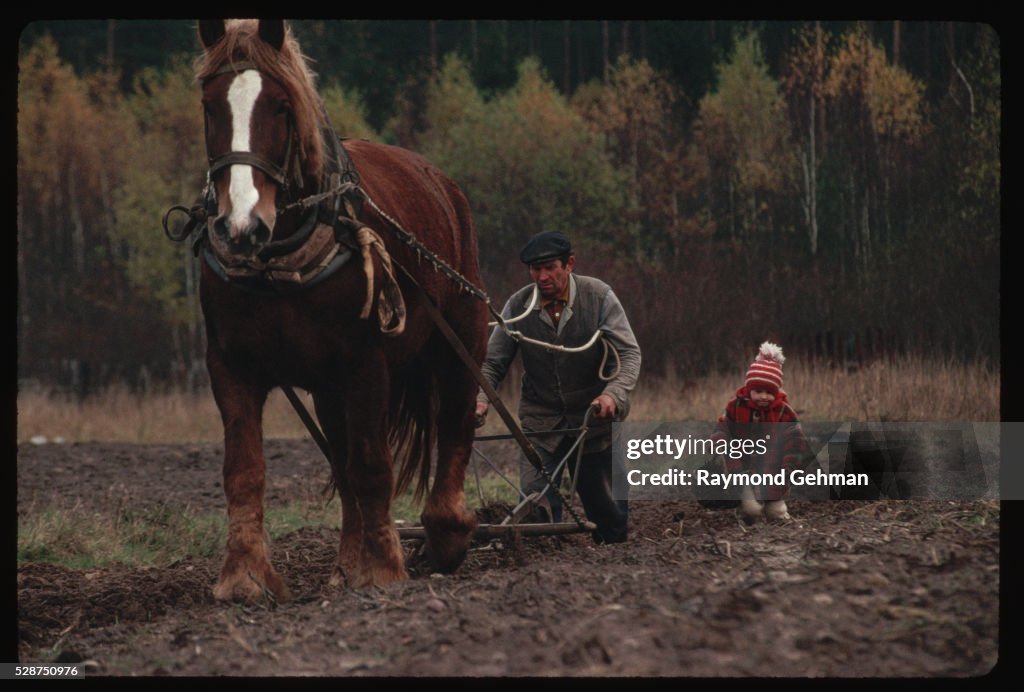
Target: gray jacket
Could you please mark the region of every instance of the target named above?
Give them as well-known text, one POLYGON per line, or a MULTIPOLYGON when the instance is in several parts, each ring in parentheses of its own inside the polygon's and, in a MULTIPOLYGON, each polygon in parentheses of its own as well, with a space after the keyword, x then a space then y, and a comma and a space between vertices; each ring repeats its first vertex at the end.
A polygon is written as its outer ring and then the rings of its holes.
MULTIPOLYGON (((498 326, 491 333, 483 373, 495 388, 501 382, 517 352, 521 352, 523 366, 522 389, 519 408, 520 421, 525 430, 542 431, 580 426, 591 401, 604 392, 616 402, 618 420, 624 419, 629 411, 629 395, 636 385, 641 363, 640 349, 619 300, 607 284, 595 278, 571 274, 568 302, 556 330, 547 312, 537 304, 526 318, 508 326, 528 337, 549 343, 573 347, 585 345, 598 329, 618 352, 621 363, 617 374, 609 381, 604 381, 597 375, 604 351, 601 339, 586 351, 578 353, 562 353, 531 344, 517 342, 498 326)), ((594 420, 586 439, 585 452, 605 450, 611 443, 611 422, 594 420)), ((532 283, 512 294, 500 314, 506 319, 521 315, 530 301, 534 288, 532 283)), ((531 438, 537 446, 552 452, 560 440, 554 435, 531 438)), ((609 354, 605 373, 615 366, 614 355, 609 354)), ((477 398, 486 401, 487 397, 481 392, 477 398)))

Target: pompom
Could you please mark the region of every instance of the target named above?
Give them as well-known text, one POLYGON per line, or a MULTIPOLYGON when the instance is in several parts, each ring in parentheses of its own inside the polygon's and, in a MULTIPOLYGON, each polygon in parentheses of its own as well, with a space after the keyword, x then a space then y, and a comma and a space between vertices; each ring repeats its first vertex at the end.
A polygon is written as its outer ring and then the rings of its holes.
POLYGON ((773 343, 766 341, 760 346, 756 361, 772 361, 781 365, 785 362, 785 358, 781 347, 773 343))

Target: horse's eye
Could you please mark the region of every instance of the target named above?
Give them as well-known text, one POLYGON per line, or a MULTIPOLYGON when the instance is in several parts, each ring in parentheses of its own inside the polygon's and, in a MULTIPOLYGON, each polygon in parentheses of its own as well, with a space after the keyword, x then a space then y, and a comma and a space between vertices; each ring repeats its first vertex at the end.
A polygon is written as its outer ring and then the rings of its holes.
POLYGON ((280 102, 276 115, 281 116, 286 116, 290 114, 291 110, 289 104, 286 102, 280 102))

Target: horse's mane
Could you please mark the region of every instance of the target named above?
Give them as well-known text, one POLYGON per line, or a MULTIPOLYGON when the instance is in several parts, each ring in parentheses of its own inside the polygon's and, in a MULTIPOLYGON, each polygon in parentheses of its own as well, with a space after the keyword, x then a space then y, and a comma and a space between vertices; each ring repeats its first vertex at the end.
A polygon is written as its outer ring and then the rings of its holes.
POLYGON ((292 33, 290 27, 286 27, 285 40, 280 50, 275 50, 258 36, 258 22, 254 20, 233 20, 226 23, 226 32, 223 38, 197 58, 195 65, 196 77, 200 82, 214 74, 223 65, 246 60, 252 62, 260 72, 279 83, 289 95, 299 138, 300 152, 306 164, 306 171, 317 179, 321 176, 324 163, 324 145, 320 129, 326 124, 321 102, 315 87, 315 76, 308 66, 307 61, 292 33))

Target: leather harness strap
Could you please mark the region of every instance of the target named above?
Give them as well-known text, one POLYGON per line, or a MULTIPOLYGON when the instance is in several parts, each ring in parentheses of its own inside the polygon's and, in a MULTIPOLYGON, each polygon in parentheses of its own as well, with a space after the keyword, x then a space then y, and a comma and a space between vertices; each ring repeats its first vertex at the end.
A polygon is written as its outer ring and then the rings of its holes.
POLYGON ((224 168, 236 164, 253 166, 261 170, 281 186, 287 186, 287 175, 284 169, 250 152, 240 151, 231 151, 212 159, 209 168, 209 175, 212 176, 224 168))

